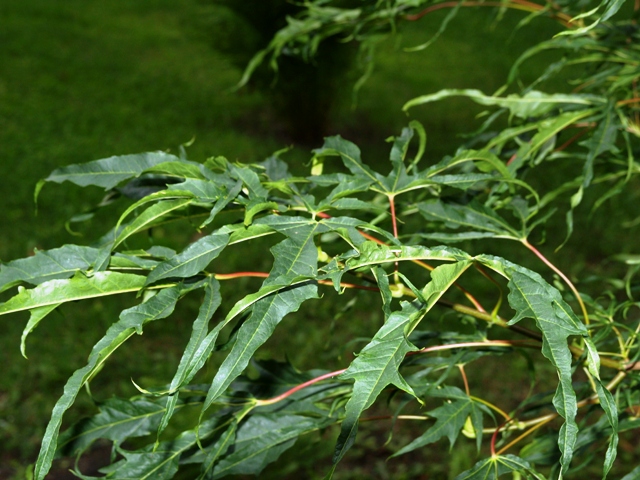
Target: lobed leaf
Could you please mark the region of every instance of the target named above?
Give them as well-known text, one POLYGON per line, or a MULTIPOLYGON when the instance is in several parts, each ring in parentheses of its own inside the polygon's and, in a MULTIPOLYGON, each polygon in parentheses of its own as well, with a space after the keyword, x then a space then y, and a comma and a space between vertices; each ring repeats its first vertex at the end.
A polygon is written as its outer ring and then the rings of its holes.
POLYGON ((201 368, 213 349, 214 344, 206 341, 208 332, 209 321, 221 303, 220 286, 218 281, 213 277, 209 277, 206 281, 204 288, 205 292, 205 297, 200 307, 198 315, 193 324, 192 331, 189 341, 183 353, 177 370, 170 384, 170 393, 164 414, 158 428, 158 438, 166 427, 173 414, 178 401, 179 395, 178 389, 190 381, 201 368))
POLYGON ((473 468, 462 473, 455 478, 455 480, 495 480, 506 473, 513 473, 514 475, 524 473, 529 478, 533 477, 538 480, 544 480, 543 476, 534 471, 529 463, 521 458, 508 454, 506 455, 498 455, 479 461, 473 468))
MULTIPOLYGON (((117 446, 130 438, 148 435, 156 430, 166 410, 166 398, 152 398, 142 397, 131 399, 123 399, 114 397, 108 399, 99 405, 99 413, 91 417, 81 420, 60 435, 57 443, 58 447, 58 453, 69 456, 83 452, 97 439, 109 439, 117 446)), ((182 404, 173 408, 183 408, 186 404, 182 404)))
MULTIPOLYGON (((345 453, 354 443, 360 415, 365 409, 369 408, 384 388, 391 384, 415 396, 413 390, 399 373, 400 366, 408 352, 418 349, 408 341, 407 337, 438 300, 472 263, 468 260, 450 264, 441 265, 431 272, 431 281, 420 291, 423 299, 412 302, 402 302, 402 311, 391 313, 369 344, 362 350, 348 368, 339 378, 344 379, 355 379, 353 393, 346 406, 346 414, 336 446, 333 459, 334 464, 341 460, 345 453)), ((381 282, 381 288, 389 285, 381 282)))
POLYGON ((509 278, 509 304, 516 310, 516 314, 509 324, 514 324, 524 318, 533 318, 543 335, 542 353, 557 370, 559 381, 553 403, 556 410, 565 420, 559 435, 558 444, 562 454, 561 462, 563 473, 567 470, 572 457, 578 429, 575 419, 577 408, 576 396, 572 384, 571 355, 566 341, 570 335, 587 336, 587 330, 563 299, 559 291, 547 283, 540 275, 525 268, 497 257, 482 255, 475 258, 479 261, 509 278))

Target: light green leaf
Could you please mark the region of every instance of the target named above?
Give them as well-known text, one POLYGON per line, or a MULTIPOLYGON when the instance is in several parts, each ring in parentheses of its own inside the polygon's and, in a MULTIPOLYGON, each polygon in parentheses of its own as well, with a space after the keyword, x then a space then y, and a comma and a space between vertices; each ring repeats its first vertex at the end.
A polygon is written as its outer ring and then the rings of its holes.
POLYGON ((21 341, 20 350, 25 359, 27 358, 26 351, 26 339, 29 334, 37 327, 41 320, 54 310, 60 306, 60 304, 53 304, 40 307, 34 308, 30 310, 30 316, 29 320, 22 333, 21 337, 21 341))
POLYGON ((134 234, 147 229, 154 225, 160 220, 172 212, 193 203, 194 199, 190 197, 170 200, 166 200, 160 201, 145 210, 131 222, 124 227, 116 239, 112 248, 116 248, 121 243, 134 234))
POLYGON ((97 272, 90 276, 78 272, 72 279, 49 280, 32 289, 25 289, 4 303, 0 305, 0 315, 15 312, 80 300, 110 295, 139 291, 144 284, 145 277, 135 274, 112 272, 97 272))
MULTIPOLYGON (((407 340, 407 336, 414 330, 420 321, 440 298, 470 265, 470 260, 442 265, 431 271, 431 280, 421 292, 426 304, 417 300, 411 303, 403 302, 401 311, 391 313, 369 344, 365 346, 340 379, 355 379, 353 393, 346 406, 346 414, 336 446, 333 459, 334 464, 341 460, 345 453, 354 443, 358 426, 358 420, 363 411, 371 406, 382 390, 390 384, 415 396, 412 389, 399 373, 399 368, 407 353, 418 349, 407 340)), ((384 281, 379 287, 385 287, 384 281)))
POLYGON ((622 480, 636 480, 640 479, 640 465, 639 465, 621 479, 622 480))
POLYGON ((479 461, 473 468, 462 473, 455 478, 455 480, 495 480, 507 473, 524 473, 532 476, 538 480, 544 480, 543 476, 534 471, 529 463, 521 458, 508 454, 506 455, 498 455, 479 461))
POLYGON ((166 427, 173 414, 179 396, 178 389, 190 381, 201 368, 213 349, 214 343, 206 342, 209 321, 221 303, 220 286, 218 281, 213 277, 209 277, 204 285, 205 296, 197 317, 193 324, 192 331, 189 341, 183 353, 177 370, 170 384, 170 396, 167 403, 166 409, 158 428, 158 438, 166 427))
MULTIPOLYGON (((263 284, 263 288, 276 287, 274 293, 262 297, 253 303, 251 315, 241 326, 231 350, 218 370, 211 384, 202 412, 206 410, 242 372, 255 352, 271 335, 280 321, 289 313, 297 311, 300 305, 306 300, 317 297, 317 285, 308 281, 283 290, 282 285, 290 284, 298 278, 314 278, 317 274, 317 250, 313 240, 314 235, 318 233, 319 225, 315 224, 290 230, 286 229, 290 237, 271 248, 275 261, 269 276, 263 284)), ((248 307, 236 305, 226 318, 224 324, 228 323, 231 314, 235 315, 248 307)))
POLYGON ((207 178, 204 172, 206 171, 204 165, 194 162, 183 160, 171 161, 161 163, 146 169, 144 173, 150 173, 161 174, 165 176, 168 176, 187 179, 203 179, 207 178))
MULTIPOLYGON (((87 381, 94 375, 114 351, 136 332, 140 334, 144 325, 149 322, 167 317, 172 313, 180 293, 180 288, 178 286, 162 290, 146 302, 123 311, 118 321, 111 326, 103 337, 94 345, 86 366, 76 370, 68 380, 64 388, 64 392, 54 407, 50 421, 46 429, 37 461, 34 474, 36 480, 43 480, 49 471, 56 448, 59 431, 64 413, 73 403, 79 392, 87 381)), ((115 275, 126 275, 124 274, 111 274, 115 275)))
POLYGON ((563 299, 559 291, 547 283, 540 275, 525 268, 497 257, 482 255, 475 258, 479 261, 509 278, 509 303, 516 311, 516 315, 509 323, 514 324, 524 318, 533 318, 543 335, 542 353, 553 365, 557 370, 559 381, 553 403, 559 415, 565 419, 565 423, 561 426, 558 442, 562 455, 561 461, 563 473, 568 468, 572 457, 578 429, 575 419, 577 408, 576 396, 572 386, 571 355, 566 341, 570 335, 587 336, 587 330, 563 299))
POLYGON ((471 412, 472 406, 472 402, 470 398, 465 400, 457 400, 451 403, 446 403, 440 407, 428 412, 427 415, 436 419, 436 423, 423 434, 401 449, 392 455, 393 457, 401 455, 412 451, 423 446, 437 441, 444 436, 448 437, 452 447, 471 412))
POLYGON ((58 183, 69 181, 81 186, 95 185, 109 190, 124 180, 134 177, 155 166, 167 162, 180 162, 179 158, 163 152, 150 152, 140 154, 119 156, 115 156, 87 163, 71 165, 54 170, 45 180, 58 183))
POLYGON ((602 98, 594 95, 578 94, 546 94, 542 92, 533 90, 522 96, 515 94, 511 94, 505 97, 489 96, 476 89, 444 89, 434 94, 426 95, 412 99, 403 106, 404 111, 416 106, 454 96, 464 96, 482 105, 495 106, 509 109, 512 115, 521 118, 537 117, 545 114, 556 108, 570 106, 586 106, 601 105, 607 101, 602 98))
POLYGON ((71 278, 77 271, 86 270, 93 266, 99 254, 99 250, 95 248, 73 245, 66 245, 62 247, 46 251, 36 250, 34 256, 16 260, 0 266, 0 292, 12 287, 22 282, 26 282, 36 285, 54 279, 71 278))
POLYGON ((319 149, 314 150, 315 157, 336 156, 340 156, 345 166, 350 170, 352 174, 365 178, 381 186, 382 177, 362 162, 360 149, 353 143, 338 136, 335 136, 326 138, 323 146, 319 149))
POLYGON ((201 238, 192 244, 183 251, 170 259, 160 263, 147 277, 146 286, 163 279, 172 277, 187 278, 197 274, 205 269, 213 259, 217 257, 227 245, 229 240, 229 234, 224 228, 211 234, 201 238))
POLYGON ((597 111, 593 109, 582 109, 584 110, 570 111, 541 121, 538 125, 538 131, 529 142, 524 143, 519 149, 515 158, 508 167, 511 172, 515 172, 529 159, 535 155, 549 142, 555 139, 557 134, 569 126, 586 117, 594 114, 597 111))

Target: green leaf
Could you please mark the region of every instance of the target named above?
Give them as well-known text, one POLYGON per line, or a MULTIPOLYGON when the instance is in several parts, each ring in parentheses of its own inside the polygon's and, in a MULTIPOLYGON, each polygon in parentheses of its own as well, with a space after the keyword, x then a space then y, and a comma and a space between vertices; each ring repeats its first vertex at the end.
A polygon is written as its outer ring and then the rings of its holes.
POLYGON ((54 279, 71 278, 77 271, 86 270, 93 266, 99 255, 99 250, 95 248, 73 245, 66 245, 60 248, 44 251, 36 250, 34 256, 16 260, 0 266, 0 292, 12 287, 22 282, 26 282, 36 285, 54 279))
POLYGON ((293 446, 299 436, 305 433, 317 430, 328 425, 326 420, 296 415, 278 414, 265 415, 261 414, 254 414, 241 424, 238 429, 233 451, 219 461, 215 466, 211 475, 203 478, 214 479, 222 478, 228 475, 237 475, 244 474, 259 475, 268 464, 278 459, 281 454, 293 446))
MULTIPOLYGON (((113 441, 118 446, 123 442, 131 438, 149 435, 156 430, 166 409, 166 398, 145 398, 123 399, 113 397, 98 405, 100 413, 80 421, 61 434, 58 440, 58 451, 67 456, 74 455, 84 451, 97 439, 107 439, 113 441)), ((186 405, 182 404, 176 408, 182 408, 186 405)))
POLYGON ((524 95, 511 94, 505 97, 488 96, 478 90, 472 89, 445 89, 433 94, 420 96, 409 101, 403 107, 404 111, 416 106, 454 96, 464 96, 481 105, 496 106, 508 109, 512 115, 523 119, 542 116, 555 108, 600 105, 607 102, 602 98, 594 95, 578 94, 547 94, 533 90, 528 92, 524 95))
POLYGON ((382 186, 381 181, 382 177, 362 162, 360 149, 353 143, 338 136, 335 136, 326 138, 323 146, 319 149, 314 150, 315 157, 336 156, 340 156, 344 164, 354 175, 365 178, 382 186))
POLYGON ((587 142, 581 143, 589 148, 589 152, 587 156, 583 170, 583 187, 585 188, 589 186, 593 178, 593 167, 595 159, 602 153, 616 149, 615 144, 617 133, 620 128, 617 115, 615 113, 613 101, 607 109, 604 117, 600 122, 591 139, 587 142))
POLYGON ((421 246, 393 246, 381 245, 371 241, 365 241, 358 248, 358 255, 346 259, 345 268, 339 270, 342 274, 347 271, 369 266, 378 265, 399 261, 426 260, 461 261, 468 260, 473 258, 463 251, 452 247, 442 246, 433 247, 433 248, 421 246))
POLYGON ((146 286, 163 279, 172 277, 187 278, 197 274, 205 269, 213 259, 217 257, 227 245, 229 241, 229 234, 224 228, 211 234, 201 238, 192 244, 183 251, 170 259, 160 263, 147 277, 146 286))
POLYGON ((190 197, 170 200, 166 200, 160 201, 145 210, 131 222, 124 227, 114 242, 113 248, 115 249, 118 245, 134 234, 147 229, 154 225, 160 220, 172 212, 193 203, 194 199, 190 197))
POLYGON ((47 306, 56 305, 68 302, 110 295, 139 291, 144 285, 145 277, 135 274, 112 272, 97 272, 90 276, 79 272, 72 279, 49 280, 31 289, 25 289, 4 303, 0 305, 0 315, 47 306))
POLYGON ((120 461, 108 467, 101 469, 101 472, 106 473, 107 477, 116 480, 171 480, 178 470, 182 454, 194 447, 198 438, 203 439, 213 432, 217 419, 213 419, 200 425, 200 430, 188 430, 183 432, 174 439, 162 442, 157 446, 149 445, 139 450, 131 451, 119 449, 119 453, 125 458, 120 461))
MULTIPOLYGON (((407 352, 418 350, 415 346, 408 341, 407 337, 438 300, 472 263, 468 260, 450 264, 441 265, 431 272, 431 281, 424 288, 421 293, 426 303, 417 300, 411 303, 402 301, 402 311, 391 313, 369 344, 362 350, 348 368, 339 378, 343 380, 354 379, 353 393, 346 406, 346 414, 336 446, 333 462, 337 463, 354 443, 360 415, 365 409, 369 408, 384 388, 391 384, 415 396, 412 388, 408 385, 398 371, 407 352)), ((382 288, 386 286, 384 282, 378 285, 382 288)))
POLYGON ((203 453, 206 452, 206 456, 202 463, 201 473, 198 478, 198 480, 203 480, 211 477, 213 467, 222 455, 226 453, 231 446, 235 444, 238 425, 238 420, 234 417, 229 426, 215 442, 212 446, 207 448, 203 453))
POLYGON ((570 111, 541 121, 538 125, 538 131, 529 142, 523 144, 519 149, 516 156, 509 166, 509 170, 514 172, 520 168, 524 162, 532 157, 540 151, 549 141, 554 141, 557 134, 569 126, 586 117, 594 114, 597 110, 589 109, 582 109, 584 110, 570 111))
POLYGON ((392 455, 393 457, 401 455, 412 451, 423 446, 437 441, 444 436, 448 437, 452 447, 471 412, 473 404, 471 398, 464 400, 457 400, 450 403, 446 403, 442 406, 428 412, 427 415, 436 419, 436 423, 432 426, 423 434, 401 449, 392 455))
MULTIPOLYGON (((314 235, 320 230, 318 224, 290 229, 285 222, 281 227, 276 225, 276 229, 284 229, 290 237, 271 248, 275 261, 269 276, 263 283, 263 288, 275 287, 274 292, 261 297, 252 304, 252 313, 239 329, 237 337, 229 353, 218 370, 211 384, 202 412, 206 410, 224 391, 235 378, 240 375, 257 349, 270 337, 278 323, 289 313, 297 311, 300 305, 306 300, 317 297, 317 284, 308 282, 300 283, 283 290, 282 285, 290 284, 299 277, 314 278, 317 274, 317 250, 313 240, 314 235)), ((242 301, 234 307, 225 320, 224 324, 228 323, 231 315, 247 308, 242 301)))
POLYGON ((483 205, 474 200, 466 205, 460 205, 442 202, 444 201, 436 199, 423 202, 418 204, 419 211, 427 220, 443 222, 446 227, 456 229, 460 227, 473 229, 475 232, 468 232, 474 234, 478 231, 488 233, 495 238, 503 238, 515 240, 519 240, 525 236, 524 234, 511 227, 507 221, 497 214, 494 210, 483 205))
POLYGON ((93 347, 86 366, 76 370, 68 380, 64 388, 64 392, 54 407, 51 418, 45 432, 34 473, 36 480, 43 480, 50 468, 56 448, 59 431, 64 413, 72 405, 80 390, 91 377, 95 374, 114 351, 136 332, 141 334, 143 325, 149 322, 167 317, 172 313, 181 291, 178 286, 162 290, 146 302, 123 311, 118 321, 111 326, 103 337, 93 347))
POLYGON ((30 310, 30 317, 28 322, 24 329, 21 337, 21 341, 20 350, 25 359, 27 358, 26 351, 26 339, 27 337, 47 315, 60 306, 62 304, 53 304, 40 307, 34 308, 30 310))
POLYGON ((170 161, 161 163, 146 169, 144 173, 160 174, 173 177, 188 179, 203 179, 207 178, 205 174, 208 170, 201 164, 184 160, 177 161, 170 161))
POLYGON ((608 422, 612 429, 612 433, 605 458, 603 477, 605 479, 612 466, 617 454, 617 447, 619 439, 618 433, 619 429, 618 415, 618 411, 615 399, 611 393, 601 381, 599 372, 600 366, 599 354, 595 345, 590 337, 586 336, 584 338, 587 354, 587 365, 589 372, 593 377, 596 388, 596 392, 601 406, 605 413, 608 422))
POLYGON ((71 165, 54 170, 44 181, 60 183, 68 181, 81 186, 95 185, 108 190, 125 180, 139 175, 143 172, 157 165, 167 162, 180 162, 179 158, 163 152, 151 152, 139 154, 119 156, 115 156, 87 163, 71 165))
POLYGON ((178 389, 190 381, 201 368, 213 349, 214 344, 206 342, 209 321, 221 303, 220 288, 219 282, 213 277, 209 277, 204 285, 205 297, 197 317, 193 324, 192 331, 189 341, 183 353, 177 370, 170 384, 171 395, 168 400, 166 409, 158 428, 158 438, 166 427, 173 414, 179 396, 178 389))
POLYGON ((543 335, 542 353, 553 365, 557 370, 559 381, 553 403, 556 411, 566 420, 560 430, 558 442, 562 455, 561 461, 563 473, 567 470, 572 457, 578 429, 575 419, 577 408, 576 396, 572 386, 571 355, 566 341, 570 335, 587 336, 587 330, 563 299, 559 291, 550 285, 539 274, 500 258, 482 255, 475 258, 481 262, 509 278, 509 303, 516 311, 516 315, 508 324, 514 324, 524 318, 533 318, 543 335))
POLYGON ((498 455, 479 461, 473 468, 462 473, 455 478, 455 480, 494 480, 507 473, 523 473, 528 474, 527 477, 531 475, 538 480, 544 480, 544 477, 533 470, 530 464, 521 458, 508 454, 506 455, 498 455))
POLYGON ((207 180, 188 178, 182 182, 168 186, 167 192, 177 191, 180 192, 189 192, 196 198, 198 202, 215 202, 225 195, 226 189, 224 185, 219 185, 214 182, 207 180))
POLYGON ((621 479, 622 480, 636 480, 640 479, 640 466, 637 466, 630 472, 621 479))

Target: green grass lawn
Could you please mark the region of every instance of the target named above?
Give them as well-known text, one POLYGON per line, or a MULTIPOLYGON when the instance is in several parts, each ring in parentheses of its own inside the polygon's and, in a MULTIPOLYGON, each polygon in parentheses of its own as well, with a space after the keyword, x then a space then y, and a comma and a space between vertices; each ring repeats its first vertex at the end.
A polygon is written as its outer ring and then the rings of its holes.
MULTIPOLYGON (((233 160, 256 161, 292 142, 264 92, 248 88, 235 93, 230 90, 240 78, 241 69, 216 48, 215 42, 234 42, 233 35, 206 31, 222 23, 195 21, 201 17, 227 19, 224 31, 233 32, 232 16, 221 7, 192 0, 150 0, 145 2, 17 0, 0 3, 0 178, 3 188, 3 206, 0 210, 0 260, 5 261, 28 255, 36 248, 44 249, 79 241, 64 229, 65 220, 95 204, 102 197, 99 191, 47 184, 40 197, 38 217, 34 216, 32 195, 35 183, 57 166, 115 155, 153 150, 177 150, 180 145, 196 138, 188 152, 191 158, 199 161, 216 154, 233 160)), ((444 88, 479 88, 491 93, 503 84, 507 71, 523 45, 553 34, 555 25, 541 21, 535 29, 525 28, 512 37, 512 25, 521 16, 509 14, 503 22, 493 25, 489 13, 465 12, 429 51, 407 54, 401 48, 421 43, 437 28, 442 12, 408 26, 400 41, 388 39, 380 45, 375 72, 360 92, 357 109, 350 107, 350 89, 360 72, 350 71, 337 93, 339 99, 329 115, 328 130, 358 142, 371 162, 386 160, 389 147, 383 139, 398 132, 408 120, 400 106, 412 97, 444 88)), ((18 350, 25 314, 0 318, 0 479, 13 473, 19 478, 26 463, 33 461, 51 409, 70 373, 82 364, 96 340, 120 311, 119 305, 97 301, 89 307, 73 306, 49 319, 30 337, 27 350, 29 361, 21 357, 18 350)), ((153 328, 119 352, 91 386, 96 397, 136 394, 130 378, 147 385, 170 380, 188 333, 193 311, 179 311, 176 321, 153 328)), ((475 129, 474 116, 481 111, 468 102, 454 101, 417 109, 411 114, 425 123, 429 137, 428 160, 432 162, 455 149, 456 134, 475 129)), ((82 229, 87 243, 100 236, 116 213, 112 208, 82 229)), ((91 411, 91 400, 85 394, 68 416, 69 422, 91 411)), ((297 146, 289 155, 300 169, 308 159, 309 146, 297 146)), ((366 471, 384 479, 384 464, 366 471)), ((530 78, 536 73, 535 63, 522 73, 530 78)), ((328 358, 341 348, 328 349, 328 358)))

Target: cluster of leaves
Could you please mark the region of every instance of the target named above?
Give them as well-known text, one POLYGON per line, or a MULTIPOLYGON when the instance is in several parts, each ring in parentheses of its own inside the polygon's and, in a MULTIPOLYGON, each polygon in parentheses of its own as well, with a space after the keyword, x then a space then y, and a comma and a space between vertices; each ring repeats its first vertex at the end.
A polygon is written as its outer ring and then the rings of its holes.
MULTIPOLYGON (((44 479, 56 455, 81 454, 98 438, 113 441, 113 463, 102 471, 110 478, 172 478, 182 465, 201 464, 200 479, 259 473, 303 436, 335 427, 339 432, 329 476, 354 443, 364 411, 385 399, 390 419, 428 421, 426 430, 394 453, 401 456, 447 437, 453 446, 461 433, 475 440, 482 459, 460 479, 493 478, 514 471, 531 478, 566 475, 576 468, 573 456, 580 456, 580 466, 602 456, 605 477, 615 462, 619 433, 638 428, 638 319, 632 316, 634 266, 625 279, 608 279, 622 290, 598 299, 582 292, 529 241, 534 229, 541 230, 556 210, 565 212, 571 235, 574 213, 590 185, 611 185, 594 208, 632 184, 640 168, 635 159, 640 122, 636 120, 637 26, 630 21, 609 21, 624 2, 606 1, 575 21, 588 22, 523 54, 522 61, 541 50, 562 49, 567 54, 543 73, 539 81, 517 93, 488 95, 475 90, 446 90, 411 100, 404 109, 459 95, 495 109, 468 143, 453 154, 433 163, 425 161, 426 131, 415 121, 390 141, 390 172, 377 172, 363 162, 358 146, 336 135, 313 152, 309 176, 293 176, 278 154, 256 164, 238 164, 217 156, 200 163, 161 152, 114 157, 58 169, 44 181, 104 188, 109 199, 119 195, 134 199, 115 226, 92 246, 68 245, 0 265, 0 291, 18 287, 18 293, 0 306, 0 314, 30 311, 20 347, 25 355, 27 337, 45 317, 68 302, 135 292, 139 301, 125 309, 92 349, 86 365, 74 371, 54 409, 35 468, 35 478, 44 479), (323 302, 321 289, 352 290, 380 297, 384 321, 344 370, 315 369, 301 373, 288 364, 252 360, 285 317, 309 328, 296 314, 304 302, 323 302), (100 413, 60 433, 64 414, 116 349, 151 322, 168 318, 186 295, 203 298, 173 380, 130 399, 114 398, 98 405, 100 413), (478 359, 536 349, 558 377, 542 379, 556 391, 528 397, 508 412, 469 388, 466 374, 478 359), (158 245, 133 249, 141 235, 164 223, 187 220, 200 235, 180 252, 158 245), (224 252, 231 247, 255 256, 255 244, 271 238, 273 260, 270 272, 225 272, 224 252), (522 259, 466 252, 449 245, 459 241, 470 247, 485 239, 516 241, 524 253, 540 260, 541 274, 523 266, 522 259), (573 93, 544 93, 534 88, 566 66, 577 64, 590 66, 573 93), (246 295, 227 311, 220 311, 221 299, 235 292, 220 283, 247 276, 265 278, 260 288, 246 295), (576 166, 560 186, 542 183, 551 160, 576 166), (495 288, 479 298, 461 285, 476 270, 495 288), (215 352, 221 360, 207 384, 195 382, 215 352), (176 412, 197 409, 198 413, 189 427, 174 429, 176 412), (460 328, 459 321, 437 325, 442 306, 473 328, 460 328), (542 277, 555 273, 564 284, 561 291, 542 277), (508 117, 507 128, 493 130, 502 116, 508 117), (137 436, 142 443, 135 448, 128 442, 137 436), (258 376, 246 375, 252 363, 258 376), (506 453, 519 445, 519 455, 506 453), (508 306, 501 298, 506 286, 508 306), (585 381, 575 382, 578 370, 585 381)), ((426 4, 424 1, 368 2, 344 18, 326 2, 308 3, 308 16, 290 20, 288 30, 330 10, 337 14, 315 27, 332 35, 351 29, 356 33, 426 4)), ((537 14, 567 15, 564 1, 537 8, 516 0, 502 4, 527 5, 537 14)), ((302 28, 274 50, 277 54, 292 40, 313 49, 317 38, 302 28)), ((366 311, 372 304, 362 297, 355 307, 366 311)))

